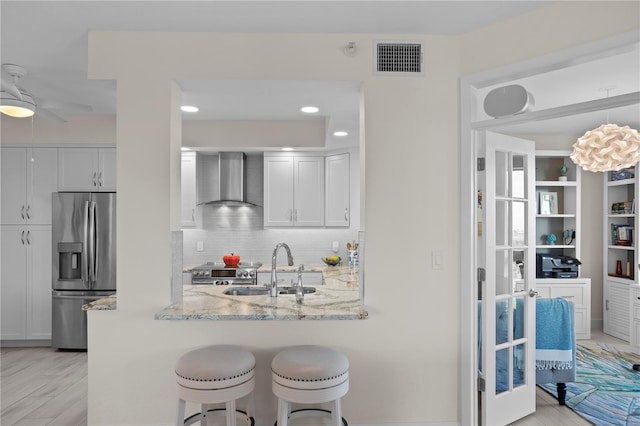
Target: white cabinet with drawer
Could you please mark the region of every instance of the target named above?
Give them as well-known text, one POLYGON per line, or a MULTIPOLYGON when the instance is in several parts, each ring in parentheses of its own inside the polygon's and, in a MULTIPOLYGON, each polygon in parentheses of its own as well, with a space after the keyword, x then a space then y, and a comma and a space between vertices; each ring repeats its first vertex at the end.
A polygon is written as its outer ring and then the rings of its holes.
POLYGON ((538 297, 545 298, 556 298, 561 297, 574 303, 575 310, 575 329, 576 339, 590 339, 591 319, 591 296, 590 292, 591 280, 588 278, 577 278, 575 279, 545 279, 536 281, 536 289, 538 292, 538 297))
POLYGON ((631 335, 630 337, 631 351, 635 353, 640 355, 640 285, 632 285, 631 288, 631 310, 632 314, 631 323, 631 335))

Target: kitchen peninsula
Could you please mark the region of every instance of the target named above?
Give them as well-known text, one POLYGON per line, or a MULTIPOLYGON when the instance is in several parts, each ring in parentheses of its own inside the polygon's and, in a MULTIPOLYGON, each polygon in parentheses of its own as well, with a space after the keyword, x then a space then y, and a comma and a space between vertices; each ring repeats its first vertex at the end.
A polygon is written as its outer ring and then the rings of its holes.
MULTIPOLYGON (((316 292, 305 294, 303 304, 297 304, 295 294, 282 294, 275 298, 268 295, 228 295, 223 293, 231 286, 205 285, 183 286, 183 301, 168 306, 154 316, 159 320, 341 320, 366 319, 368 315, 363 306, 358 281, 358 271, 348 267, 333 267, 305 265, 305 272, 315 271, 322 272, 324 284, 315 286, 316 292)), ((294 272, 296 268, 278 265, 277 272, 294 272)), ((261 266, 265 270, 270 270, 270 267, 261 266)))

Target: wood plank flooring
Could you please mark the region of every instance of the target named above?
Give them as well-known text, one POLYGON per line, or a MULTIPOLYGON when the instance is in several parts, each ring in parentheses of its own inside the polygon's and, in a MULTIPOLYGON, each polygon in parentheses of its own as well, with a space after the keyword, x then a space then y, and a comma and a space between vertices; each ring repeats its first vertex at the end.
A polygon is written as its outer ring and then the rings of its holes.
MULTIPOLYGON (((0 352, 0 395, 1 403, 0 426, 44 426, 48 425, 67 426, 85 426, 87 422, 87 353, 58 351, 50 348, 2 348, 0 352)), ((543 390, 537 388, 537 408, 535 413, 512 424, 512 426, 560 426, 591 425, 567 407, 559 406, 556 400, 543 390)), ((630 351, 629 345, 625 342, 604 334, 600 331, 592 331, 592 342, 606 342, 614 345, 623 351, 630 351)))
POLYGON ((58 351, 50 348, 1 348, 0 388, 1 408, 0 423, 4 426, 38 426, 53 425, 66 426, 87 425, 87 353, 58 351))

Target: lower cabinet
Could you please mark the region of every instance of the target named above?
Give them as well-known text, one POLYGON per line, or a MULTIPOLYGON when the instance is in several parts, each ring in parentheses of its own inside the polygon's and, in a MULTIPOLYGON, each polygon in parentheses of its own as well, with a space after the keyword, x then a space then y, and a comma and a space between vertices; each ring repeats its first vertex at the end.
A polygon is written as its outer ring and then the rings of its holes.
POLYGON ((631 346, 631 351, 635 353, 640 355, 640 285, 633 285, 631 289, 631 308, 632 318, 630 342, 631 346))
POLYGON ((590 292, 591 282, 590 278, 576 278, 574 279, 545 279, 536 281, 536 289, 538 292, 538 297, 545 298, 556 298, 561 297, 574 303, 575 310, 575 331, 576 339, 590 339, 591 335, 591 294, 590 292))
POLYGON ((611 280, 605 280, 604 284, 603 331, 608 334, 626 341, 630 341, 630 321, 631 317, 630 308, 630 284, 611 280))
POLYGON ((1 316, 0 339, 5 340, 51 340, 51 266, 52 256, 51 241, 52 235, 50 226, 31 226, 3 225, 0 229, 2 254, 0 266, 1 270, 0 299, 1 316))

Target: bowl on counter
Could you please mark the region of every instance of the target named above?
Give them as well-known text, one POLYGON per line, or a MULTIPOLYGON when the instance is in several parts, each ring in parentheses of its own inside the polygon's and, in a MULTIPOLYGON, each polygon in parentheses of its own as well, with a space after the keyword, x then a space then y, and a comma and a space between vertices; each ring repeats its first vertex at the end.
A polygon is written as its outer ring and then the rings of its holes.
POLYGON ((321 259, 326 265, 330 266, 334 266, 338 265, 341 261, 341 258, 338 256, 333 256, 329 257, 324 257, 321 259))

